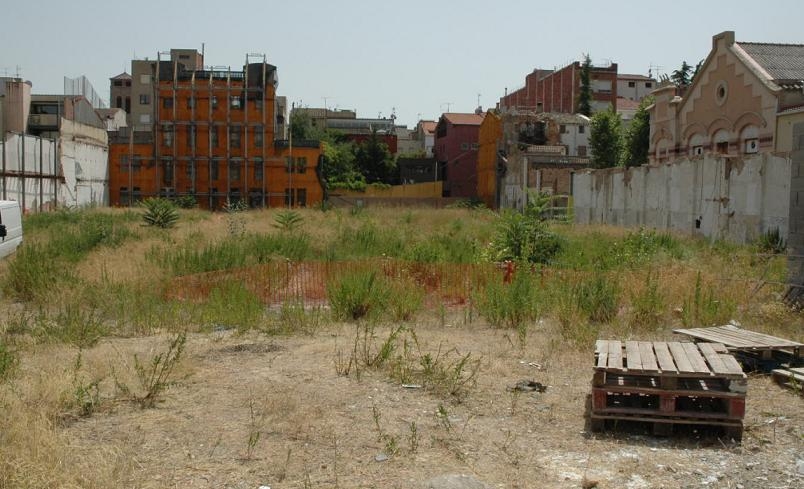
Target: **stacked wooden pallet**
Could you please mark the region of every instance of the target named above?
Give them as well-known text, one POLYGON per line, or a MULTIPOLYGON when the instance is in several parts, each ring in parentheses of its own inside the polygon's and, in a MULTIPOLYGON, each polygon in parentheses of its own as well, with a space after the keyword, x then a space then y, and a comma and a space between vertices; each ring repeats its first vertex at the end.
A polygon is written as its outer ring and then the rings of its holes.
POLYGON ((746 377, 738 363, 722 344, 699 343, 598 340, 596 346, 590 415, 590 426, 595 431, 604 429, 607 420, 635 421, 651 423, 656 434, 669 434, 675 425, 690 424, 722 427, 729 437, 741 439, 747 387, 746 377))

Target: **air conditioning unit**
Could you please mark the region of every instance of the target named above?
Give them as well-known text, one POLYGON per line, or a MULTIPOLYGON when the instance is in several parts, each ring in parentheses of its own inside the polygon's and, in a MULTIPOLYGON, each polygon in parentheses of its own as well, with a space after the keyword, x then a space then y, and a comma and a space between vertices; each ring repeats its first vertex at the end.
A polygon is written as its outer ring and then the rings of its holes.
POLYGON ((745 153, 757 153, 758 151, 759 146, 758 141, 757 139, 751 139, 745 141, 745 153))

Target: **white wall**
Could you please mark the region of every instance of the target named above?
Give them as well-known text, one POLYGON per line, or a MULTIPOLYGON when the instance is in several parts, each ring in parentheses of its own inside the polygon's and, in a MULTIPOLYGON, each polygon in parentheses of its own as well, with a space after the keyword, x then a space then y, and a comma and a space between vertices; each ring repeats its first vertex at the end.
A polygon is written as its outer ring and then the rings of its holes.
POLYGON ((750 242, 769 229, 778 228, 786 238, 789 228, 791 159, 760 153, 749 158, 725 158, 710 154, 703 158, 681 159, 672 164, 624 169, 593 170, 575 174, 574 189, 575 221, 582 224, 600 223, 628 227, 642 226, 683 232, 715 239, 723 239, 740 243, 750 242))
POLYGON ((107 136, 104 130, 62 119, 62 136, 58 141, 32 136, 9 134, 4 142, 0 142, 0 173, 5 159, 5 178, 0 174, 0 198, 20 202, 24 211, 29 212, 48 210, 57 207, 96 205, 105 206, 109 204, 108 185, 108 155, 107 136))

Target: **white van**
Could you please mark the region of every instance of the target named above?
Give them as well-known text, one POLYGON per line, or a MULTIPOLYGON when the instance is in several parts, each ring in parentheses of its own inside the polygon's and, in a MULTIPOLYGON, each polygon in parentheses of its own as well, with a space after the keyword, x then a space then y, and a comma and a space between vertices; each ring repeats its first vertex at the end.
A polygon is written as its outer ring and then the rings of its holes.
POLYGON ((4 201, 0 200, 0 259, 14 252, 18 246, 22 244, 23 235, 22 230, 22 221, 21 208, 18 202, 14 201, 4 201))

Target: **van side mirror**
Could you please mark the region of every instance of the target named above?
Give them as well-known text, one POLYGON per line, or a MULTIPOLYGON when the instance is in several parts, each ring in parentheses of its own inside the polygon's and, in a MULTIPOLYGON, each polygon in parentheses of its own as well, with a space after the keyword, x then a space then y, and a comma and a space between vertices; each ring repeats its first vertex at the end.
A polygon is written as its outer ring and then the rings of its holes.
POLYGON ((4 238, 3 239, 7 236, 7 232, 6 225, 2 224, 0 224, 0 238, 4 238))

